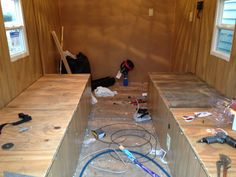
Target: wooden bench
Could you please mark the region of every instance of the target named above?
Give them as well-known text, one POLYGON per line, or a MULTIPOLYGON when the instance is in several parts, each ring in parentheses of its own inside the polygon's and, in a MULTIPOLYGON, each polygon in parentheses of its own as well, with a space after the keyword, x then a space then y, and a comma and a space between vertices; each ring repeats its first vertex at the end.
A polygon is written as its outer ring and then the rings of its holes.
POLYGON ((91 95, 90 80, 90 75, 86 74, 82 75, 47 75, 41 78, 37 81, 0 111, 0 124, 18 121, 18 113, 22 112, 32 116, 32 121, 16 126, 10 126, 4 127, 0 136, 0 144, 1 146, 6 143, 14 143, 13 149, 7 150, 0 149, 0 176, 7 176, 15 174, 19 175, 43 177, 48 176, 58 177, 73 176, 75 171, 86 126, 87 126, 87 119, 90 112, 90 99, 91 95), (20 133, 19 131, 21 127, 30 129, 28 131, 20 133))
MULTIPOLYGON (((224 154, 229 156, 232 160, 232 166, 228 172, 228 177, 232 177, 236 176, 236 156, 235 149, 225 144, 213 144, 209 145, 196 143, 196 141, 206 136, 213 136, 207 132, 207 129, 217 128, 212 118, 198 118, 191 122, 185 122, 181 117, 185 115, 193 115, 194 112, 203 111, 211 111, 211 103, 208 101, 214 98, 224 99, 224 97, 211 87, 192 74, 164 73, 150 73, 149 90, 149 98, 148 102, 155 128, 158 134, 161 147, 167 151, 167 160, 173 177, 205 177, 209 176, 213 177, 217 177, 216 162, 219 158, 219 154, 224 154)), ((236 133, 231 130, 231 124, 226 127, 224 127, 232 137, 236 138, 236 133)))

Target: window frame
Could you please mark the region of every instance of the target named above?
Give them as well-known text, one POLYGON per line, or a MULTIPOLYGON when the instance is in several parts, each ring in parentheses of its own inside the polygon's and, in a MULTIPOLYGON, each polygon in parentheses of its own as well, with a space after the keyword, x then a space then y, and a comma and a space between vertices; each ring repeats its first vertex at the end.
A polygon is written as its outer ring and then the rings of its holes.
POLYGON ((16 11, 17 17, 17 21, 16 23, 12 22, 4 22, 5 31, 6 37, 8 41, 7 32, 8 31, 13 30, 17 30, 22 31, 24 40, 23 39, 24 51, 18 52, 14 54, 11 54, 10 49, 10 47, 7 40, 7 43, 8 49, 10 57, 10 60, 13 62, 25 57, 29 56, 29 52, 27 36, 26 29, 24 21, 24 17, 23 13, 21 0, 14 0, 15 5, 17 8, 17 13, 16 11))
POLYGON ((233 35, 234 37, 235 29, 235 24, 223 24, 222 22, 224 7, 224 2, 228 0, 217 0, 216 10, 215 15, 215 20, 213 34, 211 48, 210 54, 224 60, 229 61, 230 61, 233 45, 233 40, 235 39, 232 39, 232 43, 231 50, 230 54, 225 53, 218 50, 217 49, 217 43, 219 35, 219 31, 223 29, 228 30, 229 30, 233 31, 233 35))

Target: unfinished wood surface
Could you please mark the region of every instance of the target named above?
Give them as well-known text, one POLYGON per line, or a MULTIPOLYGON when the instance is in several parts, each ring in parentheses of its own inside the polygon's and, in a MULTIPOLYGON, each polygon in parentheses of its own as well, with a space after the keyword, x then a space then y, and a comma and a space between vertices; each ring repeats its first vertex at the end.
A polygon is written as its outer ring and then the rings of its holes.
MULTIPOLYGON (((186 136, 188 140, 191 144, 198 159, 200 159, 200 160, 203 165, 209 176, 217 176, 216 163, 217 160, 219 160, 219 154, 224 154, 230 157, 232 161, 231 167, 228 171, 228 177, 232 177, 236 176, 236 156, 235 149, 226 144, 212 144, 210 145, 206 144, 196 143, 196 141, 204 137, 208 136, 212 136, 213 135, 206 130, 211 129, 212 129, 216 128, 216 124, 214 122, 212 117, 202 118, 198 118, 193 121, 188 123, 183 120, 182 117, 184 115, 193 115, 194 112, 205 111, 212 111, 208 109, 186 109, 188 108, 182 109, 177 109, 179 108, 175 109, 171 109, 171 113, 172 112, 175 119, 178 123, 185 136, 186 136)), ((222 128, 228 132, 228 134, 234 138, 236 138, 236 132, 232 131, 231 127, 232 125, 230 124, 222 128)))
POLYGON ((6 172, 31 176, 56 176, 58 177, 73 176, 78 160, 84 132, 87 125, 87 120, 90 109, 91 88, 89 81, 89 75, 49 75, 41 78, 34 84, 13 101, 13 106, 8 106, 0 111, 0 124, 8 122, 14 122, 19 120, 18 115, 19 112, 23 112, 32 116, 32 121, 16 126, 8 126, 3 128, 0 141, 0 145, 10 142, 14 144, 13 148, 7 151, 0 149, 0 176, 3 176, 3 172, 6 172), (21 133, 19 131, 22 127, 30 129, 28 131, 21 133), (39 100, 40 97, 44 99, 39 100))
POLYGON ((12 172, 20 174, 24 174, 34 176, 46 176, 48 169, 51 165, 55 154, 56 154, 57 149, 61 142, 65 133, 71 117, 74 113, 71 111, 45 111, 37 111, 25 109, 18 110, 8 109, 3 109, 0 113, 1 117, 0 124, 8 122, 14 122, 19 120, 18 116, 17 114, 21 111, 28 114, 32 116, 33 121, 17 126, 9 126, 4 128, 1 135, 0 142, 1 146, 6 143, 13 143, 14 147, 10 150, 6 151, 0 149, 0 176, 3 176, 3 172, 12 172), (30 128, 27 132, 19 133, 20 127, 30 128), (60 127, 60 129, 55 129, 55 127, 60 127))
MULTIPOLYGON (((198 118, 191 122, 186 123, 181 117, 185 115, 193 115, 194 112, 205 111, 211 111, 210 108, 199 108, 202 107, 207 106, 205 102, 209 102, 212 97, 216 98, 225 99, 225 98, 198 78, 191 74, 163 73, 156 74, 151 72, 150 76, 149 91, 149 107, 151 108, 153 121, 162 146, 167 152, 167 160, 173 177, 187 177, 192 176, 199 177, 216 176, 216 162, 219 158, 219 154, 222 153, 228 155, 234 159, 236 155, 233 148, 227 145, 218 144, 210 145, 195 143, 200 139, 207 136, 213 136, 206 131, 213 128, 217 128, 216 122, 209 118, 198 118), (198 98, 199 93, 203 93, 203 96, 207 98, 206 100, 199 100, 193 104, 189 98, 184 98, 189 95, 192 100, 198 98), (173 108, 170 106, 173 102, 183 108, 173 108), (176 97, 167 97, 166 93, 167 91, 176 97), (170 137, 170 145, 168 149, 168 142, 167 137, 170 137), (180 92, 184 92, 185 97, 181 97, 180 92), (170 115, 162 113, 169 111, 170 115), (195 93, 201 90, 203 91, 196 94, 195 93), (190 109, 189 105, 194 106, 190 109)), ((229 125, 226 129, 232 137, 236 136, 236 133, 231 131, 231 125, 229 125)), ((235 176, 235 163, 233 165, 229 176, 235 176)))
POLYGON ((42 75, 42 70, 40 58, 39 47, 37 33, 34 10, 32 1, 22 0, 22 6, 24 17, 29 49, 29 56, 28 56, 11 63, 9 54, 7 41, 5 32, 4 27, 2 14, 1 12, 0 19, 0 41, 1 49, 0 55, 1 61, 1 75, 0 80, 1 86, 0 93, 1 91, 0 98, 0 107, 4 106, 26 88, 36 80, 42 75))
POLYGON ((213 97, 216 98, 223 99, 222 95, 215 90, 197 77, 192 74, 185 74, 165 73, 150 73, 150 78, 157 90, 158 89, 159 90, 159 94, 160 94, 163 100, 168 106, 169 108, 174 107, 178 108, 199 107, 209 107, 211 106, 210 101, 213 97))
POLYGON ((150 109, 151 114, 153 117, 153 122, 156 129, 161 147, 165 149, 165 150, 167 149, 166 144, 166 138, 168 126, 170 122, 169 118, 170 114, 169 110, 167 109, 166 108, 165 104, 159 93, 156 89, 157 88, 153 87, 148 92, 153 94, 149 96, 149 100, 152 100, 153 98, 153 102, 152 106, 149 104, 151 106, 150 109), (155 90, 152 90, 153 89, 155 90))
MULTIPOLYGON (((235 77, 236 73, 235 66, 236 68, 236 62, 235 58, 236 54, 236 49, 235 40, 232 50, 231 60, 228 62, 212 55, 210 55, 211 46, 215 17, 216 5, 217 1, 208 0, 204 0, 204 8, 201 15, 200 14, 200 19, 195 17, 197 11, 193 9, 194 5, 196 9, 196 4, 197 0, 191 0, 187 1, 176 1, 176 11, 175 40, 175 44, 173 57, 173 70, 182 72, 187 71, 193 72, 202 79, 222 93, 231 98, 236 96, 236 81, 235 77), (193 10, 194 14, 193 22, 189 22, 189 13, 193 10)), ((236 39, 236 32, 233 37, 236 39)))
POLYGON ((97 1, 90 1, 82 0, 78 1, 70 0, 68 1, 60 1, 61 16, 62 24, 65 28, 64 32, 64 48, 65 48, 76 54, 80 51, 84 52, 88 56, 91 65, 93 78, 99 78, 110 75, 115 76, 119 68, 121 62, 127 59, 131 59, 135 63, 135 68, 129 75, 131 81, 147 81, 147 72, 152 71, 170 71, 171 59, 171 50, 174 28, 174 20, 175 0, 168 0, 164 3, 160 0, 133 0, 109 1, 105 0, 97 1), (153 8, 154 12, 154 16, 148 16, 149 8, 153 8))
POLYGON ((90 87, 87 85, 86 89, 83 94, 81 98, 77 109, 74 114, 66 133, 59 149, 56 155, 55 159, 47 176, 50 177, 58 177, 73 176, 75 172, 81 150, 83 140, 86 127, 87 127, 88 120, 88 116, 90 112, 90 100, 91 102, 90 96, 91 94, 90 87))
POLYGON ((51 30, 55 30, 57 34, 60 34, 60 30, 61 26, 59 8, 59 0, 33 0, 35 15, 37 28, 38 32, 38 36, 40 48, 40 52, 42 63, 43 69, 43 73, 50 74, 54 73, 58 73, 58 69, 60 57, 51 35, 51 30))
POLYGON ((10 80, 7 78, 12 78, 12 74, 8 68, 7 70, 10 58, 8 51, 8 48, 6 44, 7 39, 6 38, 4 28, 3 19, 2 12, 2 8, 0 8, 0 46, 0 55, 2 59, 0 61, 0 99, 0 108, 2 108, 11 98, 11 93, 9 92, 10 88, 10 80), (3 42, 4 41, 6 42, 3 42))
POLYGON ((198 18, 197 5, 197 1, 199 0, 182 0, 180 1, 176 1, 175 19, 175 23, 174 42, 172 59, 172 70, 174 71, 185 72, 191 72, 195 73, 197 57, 198 53, 199 40, 201 23, 201 13, 199 17, 198 18))
POLYGON ((44 109, 68 109, 75 108, 84 90, 89 78, 89 74, 75 74, 71 75, 47 75, 44 77, 40 78, 37 82, 30 86, 27 90, 22 93, 15 99, 6 106, 9 108, 15 108, 22 109, 20 108, 44 109))
POLYGON ((63 49, 60 42, 59 41, 59 40, 55 31, 52 31, 51 33, 53 37, 55 44, 59 53, 60 53, 61 59, 62 60, 66 70, 68 74, 71 74, 71 71, 65 56, 63 52, 63 49))
MULTIPOLYGON (((235 55, 236 50, 235 44, 232 50, 232 52, 231 61, 227 62, 214 56, 210 55, 210 51, 213 31, 214 22, 216 5, 216 1, 213 1, 207 0, 205 1, 204 2, 204 10, 202 22, 202 32, 200 38, 200 44, 198 60, 197 67, 197 75, 208 82, 209 84, 213 86, 218 90, 225 94, 229 97, 234 97, 236 94, 236 82, 235 78, 236 72, 235 68, 236 64, 235 55)), ((234 39, 234 45, 235 41, 234 39)))

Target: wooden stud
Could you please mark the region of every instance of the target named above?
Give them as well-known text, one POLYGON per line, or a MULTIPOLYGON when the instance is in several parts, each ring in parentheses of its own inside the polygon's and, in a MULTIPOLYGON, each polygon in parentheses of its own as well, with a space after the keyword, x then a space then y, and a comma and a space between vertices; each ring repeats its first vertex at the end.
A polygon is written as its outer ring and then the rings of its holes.
POLYGON ((68 74, 72 74, 72 73, 65 57, 60 43, 57 36, 55 31, 53 31, 51 32, 57 48, 60 54, 61 58, 61 60, 62 60, 68 74))

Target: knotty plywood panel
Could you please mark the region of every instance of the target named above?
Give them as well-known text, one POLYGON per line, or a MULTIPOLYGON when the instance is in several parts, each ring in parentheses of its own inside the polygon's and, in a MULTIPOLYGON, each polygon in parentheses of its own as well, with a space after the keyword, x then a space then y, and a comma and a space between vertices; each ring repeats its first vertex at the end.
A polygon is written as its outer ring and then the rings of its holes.
MULTIPOLYGON (((29 122, 21 125, 24 127, 28 127, 30 130, 24 133, 19 133, 19 126, 9 126, 4 128, 2 132, 0 141, 0 145, 10 142, 14 143, 14 148, 8 151, 0 150, 0 176, 3 176, 3 171, 14 172, 20 174, 25 174, 33 176, 45 176, 47 172, 48 168, 51 164, 55 153, 62 140, 64 134, 71 119, 70 119, 74 111, 63 111, 65 110, 58 111, 46 110, 42 111, 38 111, 25 109, 20 110, 32 116, 33 120, 29 122), (53 127, 61 127, 60 129, 56 129, 53 127)), ((18 120, 18 116, 19 110, 8 109, 4 108, 0 113, 1 117, 0 124, 7 122, 13 122, 18 120)))
POLYGON ((135 0, 127 1, 123 0, 119 1, 109 1, 105 0, 99 1, 87 1, 83 0, 77 1, 70 0, 68 1, 60 1, 62 26, 65 26, 65 48, 68 49, 74 53, 81 51, 88 55, 91 63, 93 78, 97 78, 109 75, 116 75, 121 61, 129 58, 133 60, 135 64, 135 68, 130 74, 130 79, 133 81, 144 81, 147 77, 147 71, 170 71, 170 60, 172 41, 174 18, 175 0, 169 0, 164 3, 160 0, 156 1, 152 0, 135 0), (149 18, 148 14, 148 8, 154 8, 154 16, 149 18))
POLYGON ((159 91, 159 93, 166 105, 170 108, 180 108, 189 107, 187 108, 194 107, 210 107, 210 101, 213 97, 216 98, 223 99, 222 95, 209 86, 204 82, 202 81, 197 77, 191 74, 185 74, 163 73, 150 73, 150 78, 151 80, 159 91))
POLYGON ((16 98, 5 108, 0 111, 0 124, 8 122, 14 122, 19 119, 17 113, 23 112, 32 116, 32 120, 19 126, 5 126, 2 132, 0 141, 0 145, 10 142, 14 143, 14 148, 8 151, 0 150, 0 176, 3 176, 3 172, 6 171, 19 174, 24 174, 32 176, 73 176, 77 163, 79 157, 80 147, 82 143, 82 139, 87 123, 88 115, 90 112, 90 104, 91 96, 90 77, 87 73, 83 75, 49 75, 41 78, 35 83, 16 98), (18 131, 22 127, 30 128, 27 132, 21 133, 18 131))
POLYGON ((60 56, 57 49, 56 50, 55 44, 52 38, 51 33, 53 30, 57 32, 58 37, 60 37, 60 29, 61 25, 60 20, 59 5, 59 1, 57 0, 35 0, 33 1, 34 5, 35 15, 38 33, 39 42, 40 46, 40 53, 42 60, 43 68, 43 72, 49 74, 58 72, 58 66, 57 68, 60 58, 60 56))
POLYGON ((27 90, 22 93, 15 99, 6 106, 9 108, 15 108, 22 109, 20 108, 43 109, 68 109, 75 108, 79 99, 84 91, 89 78, 89 74, 83 74, 79 75, 73 74, 75 75, 47 75, 44 77, 40 78, 37 82, 30 86, 27 90))

